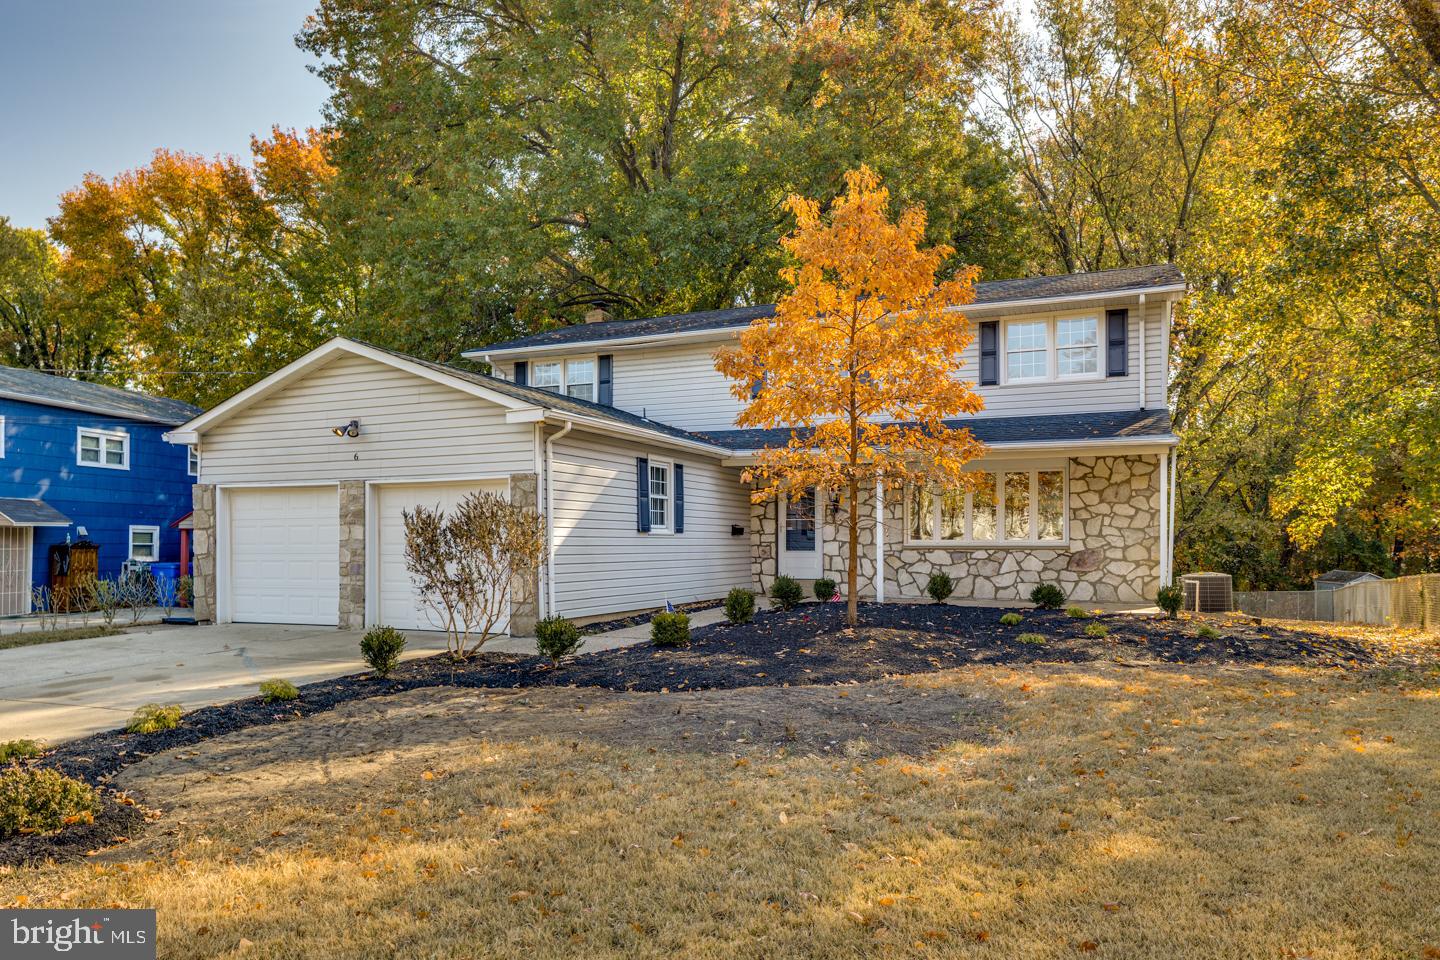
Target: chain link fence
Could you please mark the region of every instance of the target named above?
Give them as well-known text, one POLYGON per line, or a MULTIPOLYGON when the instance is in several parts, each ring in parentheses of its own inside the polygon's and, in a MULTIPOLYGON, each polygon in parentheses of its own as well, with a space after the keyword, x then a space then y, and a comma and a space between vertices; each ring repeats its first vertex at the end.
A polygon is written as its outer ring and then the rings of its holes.
POLYGON ((1291 619, 1376 624, 1440 632, 1440 574, 1426 574, 1352 584, 1330 591, 1255 591, 1234 593, 1234 602, 1237 610, 1248 615, 1274 619, 1291 619))

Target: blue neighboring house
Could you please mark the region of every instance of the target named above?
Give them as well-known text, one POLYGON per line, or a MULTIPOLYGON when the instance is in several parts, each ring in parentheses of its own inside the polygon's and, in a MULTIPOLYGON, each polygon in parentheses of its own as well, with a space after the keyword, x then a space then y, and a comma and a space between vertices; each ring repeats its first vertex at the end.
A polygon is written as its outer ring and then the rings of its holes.
POLYGON ((99 574, 110 578, 119 574, 126 561, 179 562, 180 532, 174 525, 190 512, 192 483, 198 466, 188 448, 166 443, 162 434, 201 412, 189 404, 18 368, 0 367, 0 617, 30 612, 32 586, 48 583, 50 545, 87 540, 98 545, 99 574))

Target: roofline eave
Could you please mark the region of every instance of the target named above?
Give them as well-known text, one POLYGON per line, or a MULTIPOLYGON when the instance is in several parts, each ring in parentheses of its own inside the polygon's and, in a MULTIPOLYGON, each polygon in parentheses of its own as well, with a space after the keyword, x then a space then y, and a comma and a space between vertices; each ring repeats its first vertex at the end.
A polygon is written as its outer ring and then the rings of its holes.
MULTIPOLYGON (((1102 455, 1112 448, 1131 454, 1151 452, 1158 453, 1172 449, 1180 443, 1179 438, 1173 434, 1136 437, 1091 438, 1069 440, 1006 442, 985 443, 986 453, 977 459, 982 460, 992 452, 1006 455, 1051 454, 1069 449, 1079 449, 1087 456, 1102 455)), ((752 465, 763 448, 753 448, 745 450, 731 450, 722 465, 740 467, 752 465)))

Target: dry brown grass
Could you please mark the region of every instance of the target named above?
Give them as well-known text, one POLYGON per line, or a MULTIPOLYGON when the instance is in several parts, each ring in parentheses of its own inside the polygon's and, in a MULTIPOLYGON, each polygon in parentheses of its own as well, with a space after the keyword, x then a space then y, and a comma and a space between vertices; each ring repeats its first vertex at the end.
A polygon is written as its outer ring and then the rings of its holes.
MULTIPOLYGON (((738 742, 731 756, 608 714, 589 701, 509 701, 506 724, 475 723, 479 694, 418 691, 393 701, 373 724, 332 717, 255 730, 131 769, 168 813, 153 836, 88 863, 0 874, 0 904, 158 906, 162 957, 767 957, 1426 957, 1439 953, 1440 677, 1412 672, 1387 675, 1243 668, 1140 669, 1093 665, 962 670, 917 679, 899 697, 979 696, 1002 704, 989 731, 957 718, 963 740, 923 758, 878 755, 855 741, 836 745, 842 756, 801 755, 738 742), (399 743, 385 742, 385 720, 412 732, 399 743), (456 739, 456 723, 490 735, 456 739), (580 739, 590 723, 608 742, 580 739)), ((710 725, 753 715, 757 702, 705 701, 710 725)), ((655 701, 686 708, 688 694, 655 701)))

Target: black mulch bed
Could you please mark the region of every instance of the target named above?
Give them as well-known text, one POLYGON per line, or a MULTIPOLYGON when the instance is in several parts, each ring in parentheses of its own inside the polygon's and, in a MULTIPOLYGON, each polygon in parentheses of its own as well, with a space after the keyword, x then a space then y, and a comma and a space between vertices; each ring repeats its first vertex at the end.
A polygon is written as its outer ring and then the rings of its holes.
MULTIPOLYGON (((718 624, 694 630, 689 648, 661 651, 647 644, 577 656, 555 669, 536 655, 484 654, 460 664, 441 654, 403 662, 388 680, 362 674, 303 685, 299 699, 285 704, 264 704, 258 697, 192 711, 175 730, 146 735, 113 730, 63 744, 39 762, 96 784, 149 755, 254 726, 296 720, 349 701, 431 686, 498 687, 576 685, 631 691, 679 691, 771 685, 841 684, 976 664, 1145 660, 1173 663, 1303 663, 1316 666, 1362 666, 1374 662, 1365 647, 1346 640, 1245 623, 1225 624, 1218 639, 1199 638, 1192 623, 1131 615, 1104 615, 1088 619, 1071 618, 1061 611, 1022 610, 1023 622, 1014 628, 999 624, 1002 609, 931 605, 861 604, 861 623, 852 634, 845 629, 843 604, 809 604, 788 612, 763 612, 747 625, 718 624), (1106 638, 1086 637, 1085 627, 1098 621, 1111 630, 1106 638), (1015 639, 1024 632, 1043 634, 1045 644, 1022 644, 1015 639)), ((0 844, 0 863, 9 860, 6 842, 0 844)))

